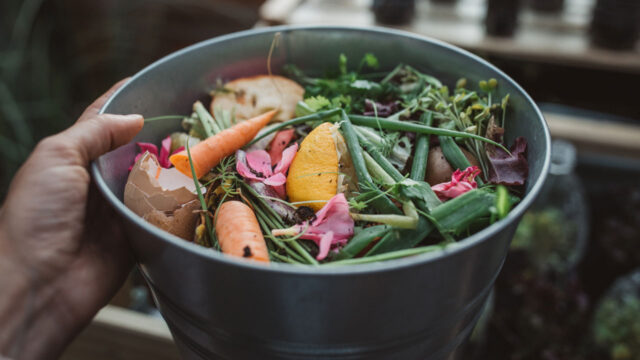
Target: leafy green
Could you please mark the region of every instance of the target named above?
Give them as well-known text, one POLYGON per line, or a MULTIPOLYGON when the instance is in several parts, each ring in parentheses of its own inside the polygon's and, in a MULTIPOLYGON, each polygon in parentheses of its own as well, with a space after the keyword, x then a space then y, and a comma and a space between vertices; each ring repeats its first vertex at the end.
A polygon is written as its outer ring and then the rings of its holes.
POLYGON ((365 65, 370 68, 374 69, 378 69, 379 67, 379 62, 377 58, 374 54, 370 53, 366 53, 362 59, 358 68, 358 72, 360 73, 365 65))
POLYGON ((423 181, 417 181, 407 178, 398 183, 395 189, 398 196, 414 201, 418 208, 424 211, 430 212, 442 203, 438 198, 431 188, 429 184, 423 181))
POLYGON ((334 76, 329 75, 316 78, 308 76, 302 71, 294 66, 289 66, 284 69, 287 73, 305 86, 305 97, 309 98, 321 96, 326 99, 328 99, 333 107, 339 107, 343 109, 348 113, 362 113, 365 108, 365 99, 382 102, 397 98, 399 94, 398 87, 391 83, 381 83, 366 78, 360 73, 364 67, 376 69, 379 65, 377 58, 373 54, 367 53, 361 60, 357 70, 349 70, 347 57, 343 54, 340 55, 338 61, 338 74, 334 76))
POLYGON ((319 95, 320 96, 310 97, 305 99, 304 102, 312 111, 313 112, 317 112, 323 110, 327 110, 331 108, 332 107, 332 103, 326 97, 319 95))

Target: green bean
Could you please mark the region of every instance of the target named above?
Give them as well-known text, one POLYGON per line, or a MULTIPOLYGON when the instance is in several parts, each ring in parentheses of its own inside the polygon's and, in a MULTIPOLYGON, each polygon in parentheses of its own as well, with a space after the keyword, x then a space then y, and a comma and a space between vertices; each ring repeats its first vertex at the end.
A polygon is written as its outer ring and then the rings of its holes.
POLYGON ((206 133, 206 137, 210 137, 222 131, 216 122, 208 111, 199 100, 193 105, 193 109, 197 114, 200 120, 206 133))
POLYGON ((386 253, 398 250, 408 249, 414 247, 424 240, 425 237, 435 229, 435 226, 428 220, 421 216, 420 215, 417 225, 415 229, 397 229, 391 232, 377 243, 370 251, 365 254, 366 257, 379 254, 386 253))
MULTIPOLYGON (((495 203, 496 194, 480 189, 474 189, 444 203, 434 208, 431 214, 432 219, 439 224, 439 228, 449 233, 460 234, 470 226, 477 219, 489 216, 495 203)), ((423 216, 420 216, 416 230, 397 230, 390 233, 395 234, 386 238, 378 242, 365 256, 374 255, 399 250, 411 248, 417 245, 436 228, 434 224, 423 216)))
POLYGON ((373 180, 367 170, 361 147, 360 146, 357 135, 349 118, 343 110, 342 113, 342 121, 341 128, 343 131, 344 137, 348 147, 355 170, 359 182, 369 184, 373 184, 373 180))
POLYGON ((248 145, 252 144, 272 133, 289 126, 297 125, 312 121, 317 121, 326 119, 339 114, 343 110, 339 108, 328 110, 316 113, 295 118, 281 123, 273 127, 254 138, 248 145))
MULTIPOLYGON (((342 109, 342 119, 341 128, 350 153, 355 170, 359 183, 366 185, 371 188, 381 192, 373 183, 371 176, 367 170, 362 151, 357 136, 356 132, 347 114, 342 109)), ((383 195, 372 201, 372 204, 379 212, 384 213, 401 214, 400 210, 396 207, 386 195, 383 195)))
POLYGON ((431 134, 441 136, 448 136, 474 139, 489 143, 498 147, 510 153, 504 146, 494 141, 479 135, 463 132, 427 126, 406 121, 398 121, 372 117, 359 115, 350 115, 349 118, 354 125, 368 126, 369 127, 376 128, 380 127, 387 130, 396 131, 405 131, 423 134, 431 134))
POLYGON ((358 133, 358 139, 361 144, 365 147, 367 151, 370 155, 383 170, 396 182, 401 181, 404 177, 389 161, 367 138, 362 135, 358 133))
MULTIPOLYGON (((417 181, 424 181, 427 167, 429 148, 429 135, 425 134, 418 134, 417 136, 413 160, 411 171, 410 178, 417 181)), ((432 113, 423 113, 421 117, 421 122, 427 126, 431 126, 433 115, 432 113)))
POLYGON ((340 251, 333 259, 336 260, 340 260, 352 258, 359 253, 374 240, 379 237, 384 236, 391 228, 385 225, 377 225, 375 226, 367 227, 358 232, 340 251))
POLYGON ((378 164, 368 152, 363 151, 363 156, 368 170, 370 175, 378 181, 386 185, 390 186, 396 183, 396 181, 378 164))

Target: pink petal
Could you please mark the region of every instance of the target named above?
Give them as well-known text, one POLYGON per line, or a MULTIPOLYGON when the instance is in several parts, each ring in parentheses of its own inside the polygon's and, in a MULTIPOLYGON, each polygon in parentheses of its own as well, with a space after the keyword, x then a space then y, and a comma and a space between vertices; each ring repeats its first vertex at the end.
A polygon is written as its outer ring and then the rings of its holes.
POLYGON ((319 252, 316 258, 318 260, 323 260, 327 255, 329 251, 332 244, 333 236, 333 231, 329 231, 323 235, 319 241, 319 252))
POLYGON ((246 158, 248 166, 255 171, 264 176, 261 177, 267 178, 274 174, 273 173, 271 165, 271 160, 270 156, 266 151, 262 150, 256 150, 258 151, 253 151, 246 154, 246 158))
POLYGON ((262 181, 263 179, 254 174, 251 170, 246 163, 246 153, 239 149, 236 153, 236 170, 240 175, 246 179, 250 179, 253 180, 262 181))
POLYGON ((279 173, 286 174, 297 152, 298 148, 298 144, 294 142, 294 144, 286 148, 282 153, 281 159, 276 166, 274 173, 279 173))
POLYGON ((137 142, 139 143, 136 143, 140 149, 140 153, 143 154, 144 154, 145 151, 149 151, 152 154, 156 156, 158 155, 158 150, 157 146, 151 143, 137 142))
POLYGON ((171 138, 172 137, 168 136, 166 138, 162 140, 160 152, 158 159, 159 164, 164 168, 170 168, 171 164, 169 160, 169 154, 171 146, 171 138))
POLYGON ((140 152, 135 157, 133 162, 128 169, 128 171, 132 171, 131 170, 135 164, 144 153, 148 151, 150 153, 156 156, 158 155, 158 150, 155 144, 142 142, 137 142, 137 146, 140 148, 140 152))
POLYGON ((294 139, 295 135, 295 130, 293 129, 278 131, 270 143, 269 148, 270 148, 269 153, 271 157, 271 162, 272 166, 277 164, 281 159, 283 155, 283 149, 294 139))
POLYGON ((175 150, 171 153, 171 155, 181 152, 185 150, 185 147, 183 146, 181 146, 175 150))
POLYGON ((263 181, 264 184, 272 186, 280 186, 285 184, 287 179, 286 176, 281 173, 278 173, 264 180, 263 181))
MULTIPOLYGON (((326 240, 328 233, 331 233, 330 245, 333 246, 343 244, 353 235, 354 222, 349 213, 349 206, 344 194, 340 193, 331 198, 320 211, 316 212, 316 218, 311 224, 305 223, 298 226, 300 231, 304 231, 300 238, 312 240, 317 243, 319 247, 324 246, 321 242, 326 240)), ((319 256, 324 253, 321 247, 319 256)), ((327 250, 322 257, 326 256, 328 249, 327 250)))
POLYGON ((132 165, 130 165, 129 169, 128 167, 128 171, 131 171, 133 167, 143 155, 143 153, 138 153, 140 154, 137 154, 132 165))
POLYGON ((443 201, 454 198, 461 195, 470 190, 477 188, 477 184, 474 178, 481 173, 477 166, 472 166, 461 172, 458 168, 452 175, 452 181, 438 184, 432 187, 433 190, 439 198, 443 201))

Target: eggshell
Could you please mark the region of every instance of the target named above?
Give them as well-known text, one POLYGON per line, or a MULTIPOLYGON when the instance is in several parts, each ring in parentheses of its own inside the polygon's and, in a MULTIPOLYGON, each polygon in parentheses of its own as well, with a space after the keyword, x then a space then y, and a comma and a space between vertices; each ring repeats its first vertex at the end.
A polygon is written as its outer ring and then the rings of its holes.
POLYGON ((192 239, 194 229, 198 215, 193 211, 198 209, 200 205, 195 190, 195 185, 192 179, 184 175, 174 168, 166 169, 160 166, 155 155, 146 152, 136 163, 129 174, 124 193, 124 203, 135 213, 151 223, 175 235, 188 240, 192 239))
POLYGON ((165 213, 157 210, 153 210, 145 215, 143 218, 152 224, 185 240, 192 240, 198 217, 194 211, 200 209, 201 205, 198 199, 189 202, 174 211, 170 214, 165 213))

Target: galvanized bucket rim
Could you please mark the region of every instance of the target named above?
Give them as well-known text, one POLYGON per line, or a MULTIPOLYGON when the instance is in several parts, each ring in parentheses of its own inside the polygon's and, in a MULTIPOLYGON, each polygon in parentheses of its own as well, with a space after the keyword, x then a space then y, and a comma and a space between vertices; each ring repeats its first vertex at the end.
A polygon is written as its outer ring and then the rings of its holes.
POLYGON ((100 110, 101 115, 111 103, 129 84, 162 64, 201 48, 224 42, 267 33, 302 31, 328 31, 363 32, 403 37, 434 44, 456 53, 460 56, 468 57, 503 77, 523 95, 527 103, 534 108, 538 120, 542 122, 543 133, 545 144, 543 166, 539 177, 535 181, 529 192, 511 211, 505 218, 470 236, 448 246, 442 250, 404 258, 364 264, 339 266, 318 266, 277 263, 264 264, 233 258, 184 240, 152 225, 126 207, 108 187, 101 173, 98 161, 91 163, 91 172, 99 190, 119 214, 158 238, 197 256, 220 262, 228 266, 276 273, 298 274, 308 276, 329 276, 362 273, 374 273, 421 265, 441 260, 452 254, 467 250, 490 238, 504 229, 512 222, 516 221, 530 206, 540 191, 547 176, 550 164, 551 140, 548 127, 541 112, 535 103, 524 89, 506 74, 485 60, 463 49, 439 40, 405 31, 379 27, 316 25, 286 25, 236 32, 202 41, 170 54, 152 63, 133 76, 128 83, 119 89, 111 96, 100 110))

